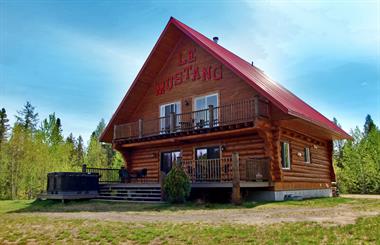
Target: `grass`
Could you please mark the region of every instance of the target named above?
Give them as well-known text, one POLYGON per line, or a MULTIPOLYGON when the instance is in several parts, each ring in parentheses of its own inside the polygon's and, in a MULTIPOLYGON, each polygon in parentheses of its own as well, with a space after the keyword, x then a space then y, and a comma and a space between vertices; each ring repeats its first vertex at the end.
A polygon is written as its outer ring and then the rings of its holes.
POLYGON ((300 201, 292 201, 269 203, 245 203, 241 206, 236 206, 229 204, 202 204, 188 203, 180 205, 158 204, 138 204, 95 201, 75 201, 64 204, 53 201, 0 201, 0 244, 9 243, 26 244, 30 243, 47 244, 86 244, 90 243, 103 244, 203 244, 380 244, 380 216, 358 219, 356 223, 351 225, 340 226, 329 224, 320 224, 311 222, 281 223, 257 226, 251 225, 226 224, 186 223, 127 223, 123 222, 60 218, 50 218, 34 212, 78 212, 82 211, 101 212, 174 212, 186 210, 245 209, 262 209, 264 213, 266 208, 286 207, 296 209, 302 207, 328 208, 340 205, 348 205, 352 208, 364 210, 380 210, 380 200, 372 199, 324 198, 300 201))
POLYGON ((144 212, 148 211, 157 212, 166 211, 173 212, 187 210, 202 210, 248 208, 274 208, 279 206, 284 207, 284 206, 296 208, 304 206, 311 207, 331 207, 342 204, 347 204, 355 208, 380 208, 380 200, 372 199, 330 198, 319 198, 313 199, 299 201, 269 202, 263 202, 259 203, 253 202, 248 202, 244 203, 240 206, 229 204, 207 203, 199 204, 191 202, 183 204, 138 204, 117 202, 99 201, 73 201, 63 204, 58 201, 48 200, 44 201, 36 200, 22 200, 14 201, 8 200, 4 201, 0 201, 0 213, 19 212, 78 212, 82 211, 99 212, 106 212, 110 211, 119 212, 144 212))
POLYGON ((343 226, 332 226, 328 227, 313 223, 286 223, 262 226, 236 225, 210 225, 202 223, 198 224, 150 223, 141 223, 137 224, 116 222, 95 221, 76 219, 50 219, 46 217, 28 216, 17 214, 6 214, 2 217, 2 224, 0 228, 0 243, 14 242, 21 244, 36 242, 40 244, 73 244, 90 243, 109 244, 130 243, 147 244, 151 243, 158 244, 281 244, 357 244, 361 243, 376 244, 380 239, 380 216, 368 218, 360 218, 356 224, 343 226))

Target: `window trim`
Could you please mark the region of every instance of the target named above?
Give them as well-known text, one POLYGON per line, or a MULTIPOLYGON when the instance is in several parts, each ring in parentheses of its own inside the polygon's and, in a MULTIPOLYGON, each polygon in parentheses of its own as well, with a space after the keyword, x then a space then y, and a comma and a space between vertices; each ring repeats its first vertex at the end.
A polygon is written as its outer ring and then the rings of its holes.
MULTIPOLYGON (((198 96, 195 96, 193 100, 193 111, 197 111, 196 107, 196 103, 197 99, 199 99, 209 97, 216 95, 217 100, 217 104, 216 107, 219 107, 219 102, 220 104, 219 97, 219 93, 217 92, 212 92, 214 93, 210 93, 198 96)), ((209 107, 205 108, 206 109, 209 107)), ((204 109, 199 109, 202 110, 204 109)))
POLYGON ((310 147, 304 147, 304 162, 308 164, 312 163, 311 162, 311 156, 310 147), (308 160, 307 162, 306 155, 306 150, 308 150, 308 160))
POLYGON ((179 112, 176 114, 181 114, 182 110, 181 102, 179 99, 178 101, 168 102, 170 103, 160 104, 159 107, 159 117, 164 117, 161 115, 162 107, 163 107, 174 104, 177 104, 179 109, 179 112))
POLYGON ((288 141, 280 141, 281 158, 281 166, 283 170, 291 170, 291 155, 290 142, 288 141), (283 150, 282 146, 284 143, 288 144, 287 153, 289 161, 289 165, 288 167, 284 167, 283 164, 283 158, 284 160, 283 154, 283 150))

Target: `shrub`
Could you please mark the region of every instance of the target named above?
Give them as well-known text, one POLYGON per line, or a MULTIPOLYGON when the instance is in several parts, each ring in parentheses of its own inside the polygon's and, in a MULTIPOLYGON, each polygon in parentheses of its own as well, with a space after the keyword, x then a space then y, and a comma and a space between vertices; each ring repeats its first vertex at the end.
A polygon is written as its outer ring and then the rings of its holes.
POLYGON ((189 178, 185 172, 181 167, 176 164, 175 163, 173 167, 165 178, 163 188, 169 202, 176 203, 180 203, 184 202, 189 195, 190 193, 191 187, 189 178))

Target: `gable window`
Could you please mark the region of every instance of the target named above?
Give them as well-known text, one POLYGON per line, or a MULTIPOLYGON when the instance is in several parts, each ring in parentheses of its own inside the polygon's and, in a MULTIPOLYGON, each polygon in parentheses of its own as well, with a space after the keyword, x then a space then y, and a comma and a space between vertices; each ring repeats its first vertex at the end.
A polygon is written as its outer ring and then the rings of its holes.
MULTIPOLYGON (((180 102, 173 102, 175 103, 170 103, 163 105, 160 106, 160 133, 169 133, 170 131, 170 115, 171 113, 180 114, 181 112, 181 106, 180 102)), ((179 127, 179 123, 177 119, 176 122, 175 128, 179 127)))
POLYGON ((285 169, 290 169, 290 163, 291 165, 290 158, 290 146, 289 142, 283 141, 285 142, 281 142, 281 160, 282 168, 285 169))
MULTIPOLYGON (((218 107, 219 102, 218 95, 219 94, 211 94, 204 96, 196 97, 194 101, 194 111, 198 111, 195 114, 195 126, 198 128, 209 127, 210 123, 210 117, 208 109, 211 104, 214 108, 218 107)), ((216 125, 218 121, 218 115, 217 110, 214 110, 213 114, 213 118, 214 120, 213 125, 216 125)))
POLYGON ((305 147, 304 150, 304 161, 305 163, 309 163, 311 162, 311 158, 310 149, 309 147, 305 147))

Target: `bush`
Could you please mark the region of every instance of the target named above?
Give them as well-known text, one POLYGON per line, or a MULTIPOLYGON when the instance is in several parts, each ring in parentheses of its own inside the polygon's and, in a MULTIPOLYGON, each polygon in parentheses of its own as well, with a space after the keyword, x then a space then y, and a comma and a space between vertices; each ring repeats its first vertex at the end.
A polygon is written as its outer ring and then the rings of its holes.
POLYGON ((184 202, 189 195, 190 193, 191 187, 189 178, 185 172, 181 167, 176 164, 175 164, 166 177, 164 181, 164 183, 163 188, 169 202, 176 203, 180 203, 184 202))

